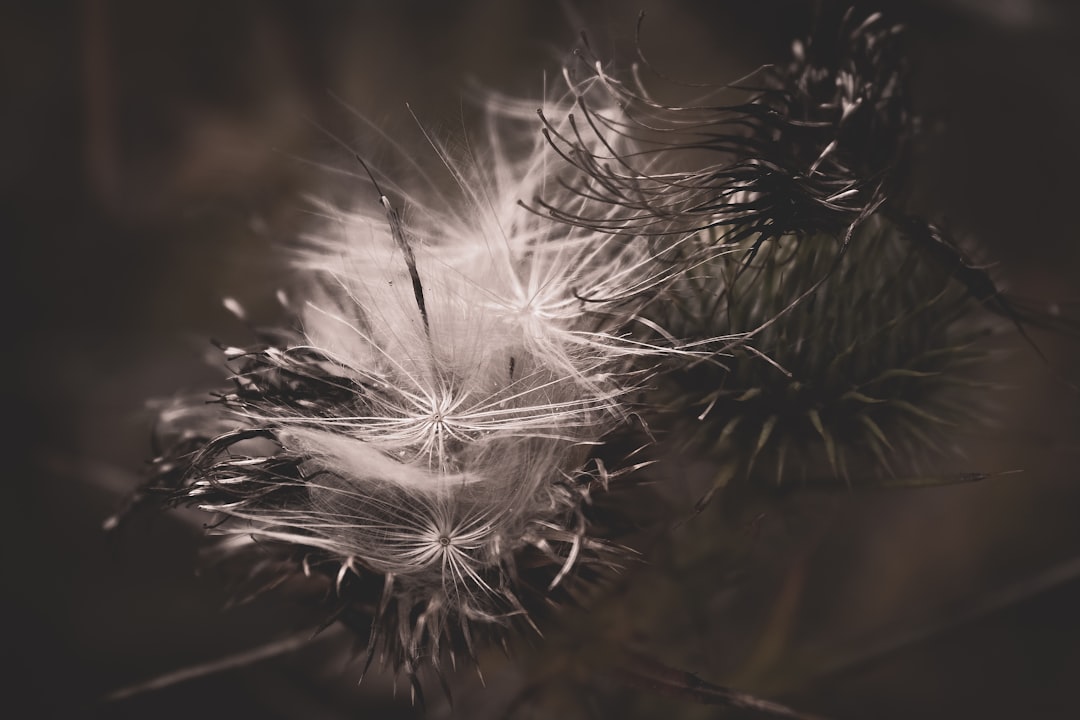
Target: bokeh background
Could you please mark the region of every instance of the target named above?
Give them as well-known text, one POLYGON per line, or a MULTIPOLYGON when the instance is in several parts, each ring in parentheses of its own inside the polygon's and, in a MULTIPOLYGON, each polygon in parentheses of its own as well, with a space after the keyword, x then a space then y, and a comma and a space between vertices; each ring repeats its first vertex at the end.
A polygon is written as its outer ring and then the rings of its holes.
MULTIPOLYGON (((376 672, 356 686, 361 665, 347 663, 349 642, 334 633, 300 644, 313 620, 306 604, 280 595, 232 606, 228 578, 200 563, 201 518, 141 513, 114 536, 100 528, 138 483, 150 453, 151 399, 213 387, 222 376, 208 339, 246 342, 247 330, 221 306, 223 296, 238 298, 258 321, 274 319, 273 293, 284 277, 281 249, 312 220, 306 194, 348 195, 351 147, 386 169, 401 159, 375 127, 418 154, 427 154, 405 102, 439 138, 460 138, 477 129, 469 95, 477 85, 535 98, 585 29, 597 54, 624 65, 633 59, 637 13, 646 10, 642 48, 666 74, 692 82, 722 82, 788 56, 790 41, 808 28, 813 2, 500 2, 247 2, 99 0, 66 3, 24 1, 0 8, 0 230, 9 260, 4 433, 14 452, 4 482, 5 683, 33 717, 173 718, 257 715, 266 718, 418 717, 406 690, 376 672), (164 675, 177 682, 111 700, 102 698, 164 675)), ((570 618, 571 633, 600 625, 670 665, 831 718, 1068 718, 1080 716, 1080 522, 1080 396, 1057 377, 1080 378, 1080 343, 1034 332, 1046 360, 1021 342, 999 362, 994 379, 1010 385, 992 397, 997 425, 982 431, 968 455, 972 470, 1023 470, 975 484, 933 489, 808 497, 764 511, 738 561, 687 552, 659 558, 660 570, 628 577, 625 591, 586 617, 570 618)), ((1080 247, 1076 217, 1080 183, 1080 8, 1068 0, 913 0, 879 5, 907 25, 915 102, 926 118, 911 177, 912 206, 974 241, 1011 291, 1063 304, 1080 300, 1080 247)), ((559 663, 549 650, 522 647, 519 662, 488 660, 486 690, 470 674, 455 675, 456 711, 433 692, 428 717, 717 717, 720 710, 617 685, 599 657, 559 663)))

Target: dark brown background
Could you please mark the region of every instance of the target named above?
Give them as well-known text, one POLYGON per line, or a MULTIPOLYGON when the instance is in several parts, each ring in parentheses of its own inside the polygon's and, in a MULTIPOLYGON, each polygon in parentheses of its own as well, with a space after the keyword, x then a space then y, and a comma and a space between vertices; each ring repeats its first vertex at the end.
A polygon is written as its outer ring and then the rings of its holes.
MULTIPOLYGON (((259 645, 305 628, 303 614, 280 597, 222 611, 228 591, 215 573, 196 575, 199 527, 179 518, 139 517, 122 535, 107 539, 99 527, 135 483, 150 452, 148 399, 203 388, 220 376, 207 358, 208 338, 242 338, 244 330, 220 305, 223 295, 238 297, 257 317, 272 318, 272 295, 282 275, 277 249, 306 222, 303 192, 348 192, 349 185, 304 161, 348 162, 321 127, 385 165, 394 161, 341 101, 408 145, 418 137, 404 102, 444 137, 461 135, 468 78, 505 92, 534 96, 585 27, 600 55, 628 62, 638 9, 647 9, 644 47, 665 72, 687 80, 721 82, 787 56, 789 42, 806 27, 810 4, 797 2, 617 2, 556 4, 536 2, 147 2, 116 0, 54 3, 25 1, 0 9, 0 229, 8 255, 6 429, 15 459, 3 479, 6 682, 43 717, 410 717, 408 701, 391 698, 388 678, 376 677, 357 689, 335 641, 111 704, 96 699, 119 688, 259 645)), ((1022 347, 1002 364, 999 424, 972 450, 972 469, 1025 471, 975 485, 813 501, 802 509, 739 600, 719 602, 713 621, 757 640, 746 647, 712 645, 707 663, 673 624, 646 632, 651 648, 674 664, 833 718, 1080 717, 1080 624, 1078 400, 1033 352, 1022 347)), ((912 181, 916 206, 978 242, 1012 290, 1050 299, 1080 299, 1077 200, 1080 195, 1080 14, 1069 0, 924 0, 884 3, 894 17, 908 21, 915 96, 931 131, 917 154, 912 181)), ((1055 368, 1077 378, 1079 344, 1036 336, 1055 368)), ((678 700, 657 701, 624 692, 619 706, 662 709, 673 718, 714 716, 678 700)), ((510 676, 491 702, 467 683, 459 717, 486 715, 521 675, 510 676)))

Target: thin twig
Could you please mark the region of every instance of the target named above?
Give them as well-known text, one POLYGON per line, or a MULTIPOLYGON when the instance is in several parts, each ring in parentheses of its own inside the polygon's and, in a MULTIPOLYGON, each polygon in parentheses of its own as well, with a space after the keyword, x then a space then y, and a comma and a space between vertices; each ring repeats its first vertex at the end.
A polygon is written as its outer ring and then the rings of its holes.
POLYGON ((1076 557, 1035 575, 1013 584, 981 596, 979 600, 959 615, 910 631, 897 634, 860 651, 834 661, 830 664, 820 663, 812 677, 813 681, 845 672, 866 664, 878 661, 906 649, 927 642, 954 629, 973 623, 1059 587, 1069 582, 1080 579, 1080 557, 1076 557))
MULTIPOLYGON (((109 693, 102 698, 102 702, 113 702, 126 699, 142 694, 159 690, 196 679, 247 666, 272 658, 286 655, 301 649, 313 642, 313 630, 308 629, 256 647, 210 661, 178 669, 139 683, 120 688, 109 693)), ((317 637, 322 638, 333 637, 334 633, 327 631, 317 637)))
POLYGON ((818 716, 805 714, 778 703, 705 681, 693 673, 674 669, 652 658, 637 652, 627 652, 623 663, 617 670, 618 676, 626 682, 661 694, 681 698, 702 704, 720 706, 756 712, 768 717, 802 720, 823 720, 818 716))

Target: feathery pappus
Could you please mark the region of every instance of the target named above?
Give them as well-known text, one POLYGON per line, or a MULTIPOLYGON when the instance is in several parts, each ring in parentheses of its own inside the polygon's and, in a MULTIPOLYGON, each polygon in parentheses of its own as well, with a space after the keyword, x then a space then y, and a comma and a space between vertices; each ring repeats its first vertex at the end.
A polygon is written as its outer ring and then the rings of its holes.
MULTIPOLYGON (((321 207, 326 222, 292 251, 302 288, 288 304, 295 327, 260 331, 258 346, 222 348, 233 372, 232 387, 207 406, 200 398, 177 402, 160 416, 161 453, 149 489, 165 493, 173 504, 199 507, 222 518, 213 531, 230 537, 222 547, 229 555, 278 553, 292 559, 292 572, 317 573, 332 581, 340 619, 358 629, 371 628, 368 660, 377 655, 414 678, 422 659, 438 665, 443 651, 475 653, 474 638, 529 619, 528 604, 571 598, 571 579, 589 578, 618 561, 618 547, 590 536, 583 509, 592 490, 621 472, 589 458, 592 450, 627 414, 622 401, 651 371, 646 358, 663 350, 633 337, 627 327, 674 272, 657 264, 647 248, 616 235, 596 233, 538 216, 519 202, 555 189, 564 166, 538 132, 531 150, 515 161, 499 149, 499 124, 519 122, 520 105, 491 99, 494 134, 488 157, 459 160, 434 140, 431 147, 452 174, 460 198, 449 210, 413 196, 393 203, 371 171, 366 192, 379 200, 365 208, 321 207)), ((553 104, 559 109, 590 88, 580 85, 553 104)), ((614 218, 622 209, 606 203, 594 210, 614 218)), ((573 196, 567 202, 591 205, 590 199, 573 196)), ((618 137, 596 142, 624 144, 618 137)))

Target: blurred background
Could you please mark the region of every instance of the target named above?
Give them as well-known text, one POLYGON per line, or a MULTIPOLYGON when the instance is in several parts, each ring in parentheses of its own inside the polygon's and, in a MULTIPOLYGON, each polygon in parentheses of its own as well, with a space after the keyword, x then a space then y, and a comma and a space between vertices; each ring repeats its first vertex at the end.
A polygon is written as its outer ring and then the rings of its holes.
MULTIPOLYGON (((111 537, 101 526, 138 484, 151 453, 149 399, 213 388, 223 375, 209 340, 246 344, 249 331, 222 307, 222 297, 236 297, 258 322, 274 320, 274 293, 284 277, 281 249, 312 220, 306 195, 348 194, 353 148, 384 169, 401 159, 377 130, 426 155, 406 103, 439 138, 478 133, 468 95, 477 85, 535 99, 585 29, 597 54, 625 67, 633 58, 637 14, 647 11, 641 47, 666 75, 692 82, 725 82, 768 62, 786 62, 791 41, 809 28, 812 2, 499 2, 246 2, 99 0, 66 3, 25 1, 0 8, 0 228, 9 257, 7 429, 16 461, 7 474, 4 598, 11 698, 25 698, 35 717, 172 718, 258 715, 265 718, 419 717, 405 686, 375 672, 357 687, 361 664, 348 664, 349 643, 333 631, 306 645, 314 621, 307 604, 280 594, 233 606, 228 578, 200 563, 201 518, 142 513, 111 537), (162 687, 138 687, 164 675, 162 687)), ((995 422, 969 450, 970 470, 1023 472, 946 488, 804 497, 762 514, 739 561, 673 550, 653 571, 629 570, 623 591, 588 617, 571 618, 566 636, 523 644, 514 663, 489 657, 485 690, 471 673, 454 674, 456 711, 433 690, 428 717, 718 717, 718 709, 617 684, 602 666, 552 660, 575 632, 600 626, 669 665, 830 718, 1078 718, 1080 570, 1080 397, 1054 375, 1080 378, 1080 343, 1034 332, 1045 359, 1019 341, 991 378, 1010 385, 992 398, 995 422)), ((907 25, 915 102, 927 120, 912 170, 913 207, 973 241, 1009 290, 1050 301, 1080 300, 1076 199, 1080 193, 1080 8, 1068 0, 911 0, 877 5, 907 25)))

